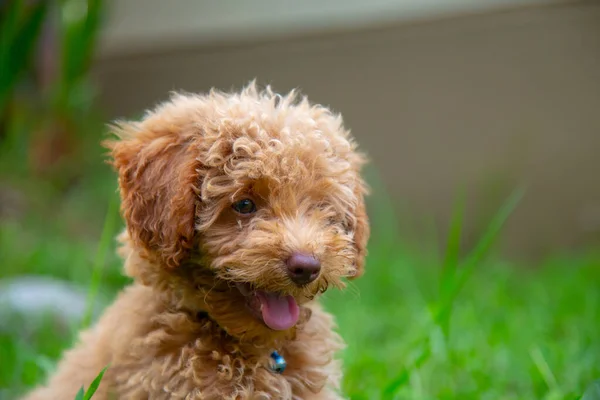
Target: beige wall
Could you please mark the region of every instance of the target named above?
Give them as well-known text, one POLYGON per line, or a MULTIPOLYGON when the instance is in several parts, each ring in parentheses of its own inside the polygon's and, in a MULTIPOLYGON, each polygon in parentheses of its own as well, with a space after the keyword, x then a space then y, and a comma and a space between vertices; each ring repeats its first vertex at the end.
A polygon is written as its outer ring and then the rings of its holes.
POLYGON ((208 45, 222 45, 228 43, 248 43, 259 40, 292 37, 307 34, 324 33, 365 28, 388 23, 404 23, 469 13, 486 12, 514 7, 561 3, 574 0, 325 0, 181 0, 171 1, 159 0, 114 0, 109 3, 108 16, 103 26, 99 54, 103 57, 144 52, 154 52, 174 47, 208 45))
POLYGON ((169 90, 205 91, 213 86, 224 89, 238 87, 254 77, 282 91, 298 86, 314 101, 328 104, 344 114, 345 120, 370 155, 397 204, 414 219, 431 214, 444 224, 459 185, 466 184, 471 194, 468 215, 470 234, 517 182, 527 182, 529 189, 504 235, 505 248, 516 253, 537 254, 597 242, 600 234, 600 77, 600 5, 594 1, 568 6, 552 6, 413 24, 399 24, 380 29, 224 46, 201 46, 128 56, 106 57, 98 61, 95 72, 102 89, 102 101, 114 116, 130 115, 164 98, 169 90))

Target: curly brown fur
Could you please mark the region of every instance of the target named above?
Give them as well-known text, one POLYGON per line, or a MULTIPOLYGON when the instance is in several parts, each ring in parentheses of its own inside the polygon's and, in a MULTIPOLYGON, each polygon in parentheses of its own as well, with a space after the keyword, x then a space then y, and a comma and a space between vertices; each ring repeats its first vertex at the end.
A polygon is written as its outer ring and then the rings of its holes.
POLYGON ((83 384, 87 387, 102 367, 110 366, 95 398, 159 399, 337 399, 342 369, 333 356, 344 344, 335 332, 332 317, 321 309, 314 298, 329 287, 344 287, 343 279, 362 275, 369 230, 363 197, 367 191, 358 171, 364 162, 340 117, 291 93, 283 97, 269 90, 259 91, 253 83, 240 93, 229 94, 213 91, 206 95, 177 95, 147 114, 141 122, 122 122, 113 127, 119 139, 107 142, 119 179, 126 230, 120 237, 126 273, 134 279, 93 328, 82 333, 77 347, 67 352, 47 385, 31 393, 28 399, 70 399, 83 384), (299 318, 289 329, 273 330, 250 308, 258 292, 287 299, 298 306, 299 318), (294 284, 286 273, 286 261, 294 251, 312 255, 323 265, 317 279, 305 285, 294 284), (275 348, 285 357, 289 367, 280 376, 269 369, 270 354, 275 348), (241 199, 252 199, 257 210, 249 215, 237 213, 231 206, 241 199))

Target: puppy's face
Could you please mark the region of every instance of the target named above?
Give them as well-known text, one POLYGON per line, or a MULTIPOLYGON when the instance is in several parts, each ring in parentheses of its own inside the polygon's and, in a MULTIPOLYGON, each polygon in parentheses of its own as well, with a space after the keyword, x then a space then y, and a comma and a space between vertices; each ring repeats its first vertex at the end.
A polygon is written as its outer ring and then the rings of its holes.
POLYGON ((296 325, 302 313, 302 305, 330 286, 342 287, 344 277, 356 277, 362 273, 366 244, 369 233, 363 198, 366 189, 359 173, 363 160, 340 120, 323 107, 311 106, 305 101, 295 102, 293 94, 282 98, 267 91, 259 93, 252 85, 237 95, 212 93, 207 96, 178 96, 149 115, 141 123, 120 125, 121 141, 109 144, 119 172, 123 203, 122 208, 132 241, 158 264, 187 279, 177 281, 189 292, 197 291, 212 317, 227 329, 238 334, 248 333, 252 326, 257 330, 287 331, 296 325), (206 282, 207 270, 211 279, 206 282))
POLYGON ((231 282, 244 295, 247 308, 269 327, 276 330, 285 330, 295 325, 299 316, 299 305, 331 286, 342 286, 341 278, 354 276, 358 273, 360 248, 355 243, 358 220, 357 210, 360 206, 362 186, 355 169, 348 157, 351 149, 349 143, 340 143, 348 153, 337 152, 321 131, 304 130, 286 134, 270 131, 263 139, 248 132, 233 142, 233 148, 226 151, 223 166, 209 166, 202 189, 206 205, 201 205, 198 229, 202 254, 218 278, 231 282))

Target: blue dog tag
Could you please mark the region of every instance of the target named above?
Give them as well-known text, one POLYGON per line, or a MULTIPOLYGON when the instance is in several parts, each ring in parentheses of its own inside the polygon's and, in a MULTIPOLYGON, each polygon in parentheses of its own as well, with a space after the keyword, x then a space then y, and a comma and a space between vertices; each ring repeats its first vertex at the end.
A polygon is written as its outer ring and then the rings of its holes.
POLYGON ((287 365, 285 360, 277 351, 273 351, 271 355, 273 362, 271 366, 271 370, 276 373, 281 374, 283 373, 287 365))

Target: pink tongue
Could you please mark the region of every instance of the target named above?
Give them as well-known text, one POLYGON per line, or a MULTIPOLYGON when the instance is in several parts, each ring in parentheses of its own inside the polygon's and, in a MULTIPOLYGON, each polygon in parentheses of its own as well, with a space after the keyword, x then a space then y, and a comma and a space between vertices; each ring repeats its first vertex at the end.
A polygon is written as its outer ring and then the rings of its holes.
POLYGON ((257 291, 256 294, 261 304, 261 309, 263 320, 268 327, 274 330, 286 330, 292 327, 297 323, 299 316, 299 308, 294 298, 291 296, 280 297, 279 295, 272 293, 257 291))

